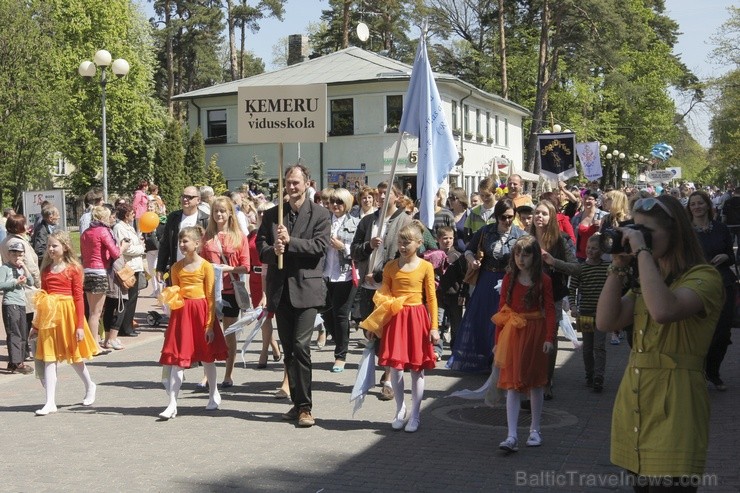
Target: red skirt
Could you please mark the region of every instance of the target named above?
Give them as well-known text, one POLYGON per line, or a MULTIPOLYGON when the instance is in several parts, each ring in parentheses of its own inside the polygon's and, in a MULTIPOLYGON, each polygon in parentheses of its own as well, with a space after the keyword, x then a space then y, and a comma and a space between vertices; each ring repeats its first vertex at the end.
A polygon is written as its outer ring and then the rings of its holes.
POLYGON ((221 327, 217 319, 213 323, 214 339, 209 345, 206 341, 205 328, 207 316, 207 303, 205 298, 200 299, 184 299, 184 307, 172 311, 170 317, 159 362, 165 365, 171 365, 186 368, 191 367, 193 362, 204 362, 208 363, 225 360, 228 354, 228 350, 221 327))
POLYGON ((378 357, 378 366, 388 366, 400 370, 408 370, 419 371, 425 369, 433 369, 436 365, 436 356, 432 345, 429 339, 430 327, 430 318, 425 305, 404 306, 400 312, 393 316, 386 326, 380 341, 380 351, 378 357))
POLYGON ((546 340, 547 331, 545 318, 527 320, 527 325, 520 329, 513 329, 508 350, 512 356, 512 364, 508 367, 501 367, 497 386, 501 389, 511 389, 521 392, 527 392, 531 389, 545 386, 547 382, 549 355, 543 352, 543 347, 546 340))

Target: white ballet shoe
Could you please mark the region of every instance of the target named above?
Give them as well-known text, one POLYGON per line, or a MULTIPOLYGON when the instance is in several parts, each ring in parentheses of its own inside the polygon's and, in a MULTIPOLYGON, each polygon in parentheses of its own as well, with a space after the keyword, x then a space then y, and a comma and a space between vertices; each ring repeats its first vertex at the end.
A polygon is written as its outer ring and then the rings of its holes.
POLYGON ((57 409, 56 405, 45 405, 44 407, 35 411, 35 415, 38 416, 45 416, 51 413, 56 413, 57 409))
POLYGON ((209 400, 209 401, 205 409, 209 411, 213 410, 217 410, 219 408, 221 401, 221 397, 220 395, 217 391, 209 400))
POLYGON ((159 414, 159 417, 165 420, 167 420, 175 418, 177 414, 177 407, 171 405, 166 408, 163 412, 159 414))
POLYGON ((418 417, 413 417, 409 419, 409 420, 406 424, 404 431, 408 433, 413 433, 417 431, 419 427, 420 423, 420 421, 418 417))
POLYGON ((96 396, 96 387, 97 387, 95 383, 91 383, 82 402, 82 406, 91 406, 95 402, 96 396))
POLYGON ((391 422, 393 430, 399 430, 405 427, 406 421, 406 408, 404 403, 401 409, 396 415, 395 419, 391 422))

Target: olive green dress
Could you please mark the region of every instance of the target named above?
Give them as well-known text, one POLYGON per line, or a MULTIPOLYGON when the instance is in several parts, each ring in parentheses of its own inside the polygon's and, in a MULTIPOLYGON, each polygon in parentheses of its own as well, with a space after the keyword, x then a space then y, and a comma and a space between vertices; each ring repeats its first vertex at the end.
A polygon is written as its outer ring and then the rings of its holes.
POLYGON ((612 423, 611 444, 611 462, 642 476, 679 476, 703 473, 706 459, 710 413, 707 388, 703 374, 703 365, 723 303, 723 290, 721 277, 716 269, 709 265, 703 264, 692 268, 670 285, 670 289, 687 288, 695 291, 704 303, 704 312, 684 320, 665 324, 656 323, 649 316, 642 296, 633 292, 628 293, 635 298, 633 347, 615 401, 612 423))

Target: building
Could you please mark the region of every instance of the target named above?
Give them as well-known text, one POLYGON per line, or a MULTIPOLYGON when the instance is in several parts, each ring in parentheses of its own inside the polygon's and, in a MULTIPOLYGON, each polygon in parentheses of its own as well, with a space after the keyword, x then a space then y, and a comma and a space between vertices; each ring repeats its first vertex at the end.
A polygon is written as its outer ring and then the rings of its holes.
MULTIPOLYGON (((373 186, 387 177, 393 160, 403 105, 412 66, 354 46, 346 49, 270 72, 177 95, 175 99, 189 104, 188 123, 191 133, 200 125, 206 142, 206 161, 215 153, 231 190, 245 181, 255 154, 265 161, 267 178, 276 177, 278 146, 274 144, 238 144, 237 139, 237 94, 239 86, 275 86, 326 83, 327 87, 327 143, 284 144, 285 163, 295 163, 300 158, 308 165, 320 188, 346 181, 352 186, 362 180, 373 186)), ((530 114, 527 109, 493 94, 483 91, 451 75, 434 74, 448 121, 453 128, 461 158, 449 178, 450 184, 463 186, 469 191, 475 190, 479 181, 493 172, 521 172, 523 159, 523 141, 522 120, 530 114)), ((417 138, 403 138, 397 168, 397 178, 403 183, 411 181, 415 191, 417 138)), ((537 175, 522 172, 527 180, 538 181, 537 175)))

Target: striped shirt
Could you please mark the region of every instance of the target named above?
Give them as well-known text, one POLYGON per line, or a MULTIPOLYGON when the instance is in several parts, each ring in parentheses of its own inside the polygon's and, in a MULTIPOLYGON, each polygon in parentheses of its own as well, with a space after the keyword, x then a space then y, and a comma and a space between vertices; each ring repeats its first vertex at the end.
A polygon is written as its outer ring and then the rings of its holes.
POLYGON ((599 297, 607 278, 607 269, 610 264, 601 260, 600 264, 592 265, 585 263, 581 264, 580 273, 571 277, 570 282, 570 297, 575 303, 578 308, 579 314, 584 315, 595 315, 599 297))

